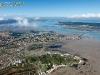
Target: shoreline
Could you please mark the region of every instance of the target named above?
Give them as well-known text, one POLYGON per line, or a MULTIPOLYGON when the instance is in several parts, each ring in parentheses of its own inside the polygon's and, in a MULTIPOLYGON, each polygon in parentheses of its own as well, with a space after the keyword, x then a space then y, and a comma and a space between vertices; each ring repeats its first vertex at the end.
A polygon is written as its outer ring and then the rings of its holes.
MULTIPOLYGON (((79 72, 82 71, 86 74, 82 74, 83 75, 87 74, 85 75, 100 75, 100 71, 99 68, 100 68, 99 64, 100 60, 99 61, 100 55, 99 56, 100 52, 100 49, 99 44, 100 46, 100 41, 93 39, 82 39, 80 40, 72 40, 68 41, 70 40, 62 41, 65 43, 61 50, 64 51, 65 51, 72 54, 76 54, 84 58, 88 59, 88 61, 89 63, 85 66, 84 67, 74 71, 74 73, 70 75, 77 75, 79 73, 79 75, 81 74, 79 72)), ((68 71, 71 73, 73 70, 74 69, 70 69, 70 67, 68 71)), ((67 71, 66 70, 64 75, 68 75, 67 71)))
MULTIPOLYGON (((50 32, 51 36, 49 36, 49 38, 52 37, 56 39, 52 41, 51 40, 45 41, 46 40, 42 41, 36 41, 38 42, 45 43, 43 44, 48 46, 54 44, 56 45, 54 46, 58 45, 62 45, 60 46, 62 47, 57 49, 63 51, 61 52, 65 51, 70 54, 73 55, 77 55, 82 58, 86 58, 88 61, 88 63, 86 65, 82 66, 78 66, 79 69, 75 69, 75 68, 68 67, 65 69, 61 68, 62 72, 66 73, 62 75, 70 75, 68 74, 73 75, 81 75, 82 72, 83 74, 84 75, 100 75, 99 64, 100 60, 98 60, 100 57, 100 45, 99 47, 100 43, 100 40, 99 40, 92 38, 83 38, 83 35, 81 34, 70 34, 61 32, 59 33, 60 32, 46 31, 39 31, 40 33, 44 32, 42 33, 46 33, 50 32), (58 43, 60 42, 64 44, 62 44, 58 43), (79 37, 81 36, 82 38, 79 37), (76 38, 78 37, 79 39, 76 38), (71 72, 74 71, 73 73, 71 72), (55 34, 52 34, 53 33, 55 34)), ((59 70, 57 70, 56 71, 51 74, 54 75, 59 75, 55 73, 57 73, 57 71, 59 72, 59 70)), ((27 52, 25 52, 30 54, 28 55, 34 54, 34 52, 27 52)), ((40 37, 44 39, 46 37, 40 37)), ((35 41, 31 42, 34 43, 35 43, 35 41)), ((44 51, 39 52, 41 53, 44 51)), ((28 38, 27 38, 28 40, 30 39, 28 38)), ((27 46, 26 43, 25 46, 27 46)), ((34 38, 33 40, 35 40, 34 38)), ((36 53, 38 53, 37 51, 36 53)))

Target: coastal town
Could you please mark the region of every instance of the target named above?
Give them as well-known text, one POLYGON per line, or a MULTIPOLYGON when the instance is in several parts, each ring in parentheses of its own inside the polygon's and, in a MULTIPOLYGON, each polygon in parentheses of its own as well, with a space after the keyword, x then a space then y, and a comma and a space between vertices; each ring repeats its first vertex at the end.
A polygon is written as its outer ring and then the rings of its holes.
MULTIPOLYGON (((27 32, 22 33, 18 32, 0 32, 0 71, 1 69, 0 74, 5 74, 7 75, 11 73, 11 72, 6 73, 6 72, 3 70, 8 68, 8 72, 9 70, 10 72, 9 67, 11 68, 11 66, 14 67, 18 67, 20 64, 22 67, 23 63, 25 68, 25 62, 27 58, 28 57, 33 58, 30 56, 37 56, 37 57, 41 55, 41 58, 44 54, 45 55, 49 54, 50 56, 54 54, 58 54, 60 58, 61 57, 65 57, 67 58, 67 56, 71 56, 71 60, 72 58, 74 62, 75 60, 74 64, 76 62, 76 58, 78 60, 77 64, 82 64, 86 63, 79 57, 70 55, 71 54, 65 53, 67 54, 62 54, 56 51, 56 50, 58 50, 56 49, 61 47, 61 45, 52 45, 52 43, 64 41, 62 40, 80 40, 82 37, 82 35, 73 35, 75 34, 71 35, 73 34, 67 35, 57 34, 56 32, 52 31, 36 31, 30 30, 32 31, 25 33, 27 32), (29 53, 30 52, 32 53, 29 53)), ((41 71, 42 69, 37 71, 37 72, 39 75, 43 75, 43 73, 51 73, 51 72, 59 67, 64 67, 69 65, 65 62, 67 65, 63 64, 60 63, 59 65, 55 64, 54 63, 53 61, 51 68, 50 68, 47 70, 41 71)), ((28 64, 27 65, 31 64, 28 62, 28 64)), ((13 71, 15 72, 16 71, 17 73, 17 70, 13 71)), ((29 59, 28 59, 28 61, 31 61, 29 59)), ((40 62, 38 61, 37 61, 38 63, 40 62)), ((34 64, 35 63, 31 62, 32 63, 34 64)), ((72 65, 71 62, 70 65, 72 65)), ((67 61, 67 59, 65 60, 67 61)), ((55 59, 54 61, 56 61, 55 59)), ((29 69, 29 66, 28 67, 29 69)), ((30 70, 31 72, 31 69, 30 70)))
POLYGON ((100 24, 100 0, 29 0, 0 0, 0 75, 100 75, 100 24))

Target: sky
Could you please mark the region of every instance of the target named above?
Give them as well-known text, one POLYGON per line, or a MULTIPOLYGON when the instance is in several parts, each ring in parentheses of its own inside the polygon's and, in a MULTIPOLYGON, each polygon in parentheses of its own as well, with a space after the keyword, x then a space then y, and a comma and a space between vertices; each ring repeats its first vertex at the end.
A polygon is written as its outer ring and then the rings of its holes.
POLYGON ((0 0, 0 2, 24 2, 24 4, 20 6, 4 6, 1 8, 0 9, 0 16, 5 15, 24 15, 30 17, 34 16, 47 17, 66 17, 64 16, 72 18, 77 17, 100 17, 100 0, 0 0))

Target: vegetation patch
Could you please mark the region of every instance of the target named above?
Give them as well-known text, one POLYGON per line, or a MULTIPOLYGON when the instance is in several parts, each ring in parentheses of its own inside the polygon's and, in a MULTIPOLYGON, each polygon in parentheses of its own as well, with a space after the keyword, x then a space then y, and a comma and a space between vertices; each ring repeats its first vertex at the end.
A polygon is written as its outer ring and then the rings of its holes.
POLYGON ((41 71, 46 71, 51 69, 52 67, 53 69, 53 65, 57 65, 55 66, 59 65, 57 66, 62 65, 68 65, 74 63, 78 63, 79 61, 80 60, 75 60, 73 57, 69 56, 62 56, 59 54, 44 54, 46 55, 36 56, 32 56, 27 58, 24 63, 24 67, 27 67, 32 65, 33 64, 37 65, 40 70, 41 68, 41 71))
POLYGON ((55 69, 54 66, 59 67, 69 65, 74 63, 78 63, 80 61, 75 59, 74 58, 74 57, 66 55, 58 54, 46 54, 38 56, 34 56, 24 57, 26 58, 22 61, 23 62, 17 65, 18 66, 14 65, 16 66, 11 66, 7 68, 6 69, 6 73, 5 70, 1 70, 1 73, 0 74, 5 75, 12 75, 23 74, 26 73, 24 74, 28 75, 31 71, 32 75, 39 75, 39 73, 46 72, 44 73, 49 73, 47 72, 51 69, 55 69))
POLYGON ((34 50, 38 49, 43 48, 43 44, 32 44, 28 46, 27 49, 30 50, 34 50))

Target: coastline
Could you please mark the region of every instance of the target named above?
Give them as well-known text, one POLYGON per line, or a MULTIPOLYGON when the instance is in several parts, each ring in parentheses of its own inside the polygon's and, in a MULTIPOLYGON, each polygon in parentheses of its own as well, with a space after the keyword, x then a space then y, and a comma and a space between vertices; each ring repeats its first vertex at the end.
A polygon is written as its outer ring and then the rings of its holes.
POLYGON ((80 67, 80 69, 75 70, 75 69, 68 67, 64 69, 62 67, 62 69, 58 69, 57 71, 52 73, 52 75, 58 74, 60 71, 61 70, 61 73, 65 73, 62 75, 100 75, 100 71, 99 68, 100 68, 99 64, 100 60, 99 61, 100 55, 99 56, 100 52, 100 45, 99 47, 100 43, 100 40, 92 39, 83 39, 79 40, 72 40, 68 41, 70 40, 63 41, 61 41, 65 43, 63 47, 60 49, 63 51, 65 51, 72 54, 76 54, 84 58, 88 59, 88 63, 84 66, 80 67))
MULTIPOLYGON (((57 70, 57 73, 56 71, 51 74, 54 75, 58 73, 59 75, 60 70, 62 70, 61 74, 62 72, 66 73, 62 75, 79 75, 77 74, 81 75, 79 74, 84 75, 100 75, 100 71, 99 67, 100 69, 99 63, 100 65, 100 59, 99 61, 100 55, 100 40, 95 38, 83 38, 79 40, 62 40, 61 42, 65 43, 64 44, 61 49, 63 51, 65 51, 73 55, 79 55, 80 57, 88 59, 88 64, 85 64, 87 65, 77 70, 74 69, 69 67, 65 68, 65 72, 63 68, 57 70), (84 74, 81 74, 81 70, 82 72, 84 74), (66 71, 67 70, 69 71, 66 71)), ((59 32, 61 33, 56 32, 59 34, 68 35, 75 35, 73 34, 69 34, 64 32, 59 32)), ((75 34, 76 35, 81 35, 79 34, 75 34)))
MULTIPOLYGON (((59 68, 57 69, 52 72, 51 71, 51 75, 62 75, 62 73, 64 73, 63 75, 100 75, 99 66, 100 68, 99 64, 100 60, 99 61, 100 55, 99 56, 100 52, 100 40, 99 40, 92 38, 86 38, 82 37, 85 35, 81 34, 75 34, 71 33, 73 34, 63 32, 51 31, 40 31, 42 32, 38 31, 40 32, 39 36, 40 35, 43 33, 41 32, 46 33, 50 32, 51 38, 52 36, 55 40, 37 41, 38 42, 34 41, 36 39, 33 39, 33 42, 28 43, 31 44, 36 42, 37 44, 37 42, 40 43, 40 42, 47 46, 47 48, 50 44, 51 46, 55 44, 55 46, 57 45, 61 45, 61 47, 57 49, 56 47, 56 49, 60 51, 61 50, 63 52, 67 52, 72 55, 77 55, 82 58, 86 58, 88 60, 88 64, 87 62, 86 64, 82 66, 83 65, 78 65, 78 69, 74 68, 75 67, 71 67, 59 68), (80 39, 77 39, 78 38, 80 39)), ((26 51, 27 49, 25 51, 26 54, 30 54, 28 56, 32 55, 37 53, 38 55, 44 53, 44 49, 45 51, 44 47, 41 51, 37 50, 39 51, 26 51)), ((26 39, 28 39, 29 42, 30 40, 29 34, 26 39)), ((25 44, 23 45, 27 47, 28 44, 23 43, 25 44)), ((43 39, 47 37, 44 37, 46 36, 42 37, 43 39)), ((37 36, 33 37, 36 38, 37 38, 37 36)), ((24 41, 26 41, 25 39, 24 41)), ((52 48, 51 50, 53 50, 52 48)), ((50 39, 50 36, 49 37, 50 39)))

